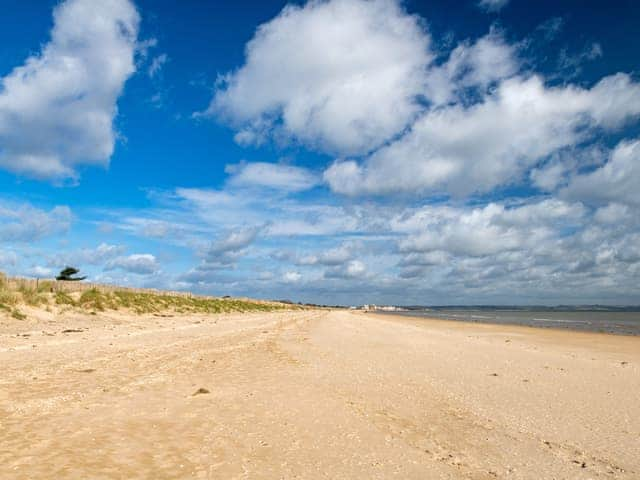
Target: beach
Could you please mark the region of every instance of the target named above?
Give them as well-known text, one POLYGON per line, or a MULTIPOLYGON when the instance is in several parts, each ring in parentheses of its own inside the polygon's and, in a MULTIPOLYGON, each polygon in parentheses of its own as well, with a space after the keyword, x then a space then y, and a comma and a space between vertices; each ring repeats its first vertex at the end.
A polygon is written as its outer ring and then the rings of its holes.
POLYGON ((3 319, 0 325, 0 479, 52 478, 259 479, 373 479, 377 478, 422 479, 640 479, 640 337, 368 314, 356 311, 320 309, 246 313, 139 315, 111 312, 94 315, 73 312, 60 316, 30 313, 28 320, 3 319))

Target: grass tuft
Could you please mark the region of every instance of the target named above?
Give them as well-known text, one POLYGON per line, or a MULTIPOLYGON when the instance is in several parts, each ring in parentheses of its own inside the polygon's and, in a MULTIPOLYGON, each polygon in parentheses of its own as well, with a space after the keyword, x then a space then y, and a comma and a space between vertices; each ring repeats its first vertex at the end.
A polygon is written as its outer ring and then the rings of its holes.
POLYGON ((24 320, 28 317, 17 309, 13 309, 11 313, 11 316, 16 319, 19 320, 24 320))
POLYGON ((63 305, 74 306, 77 304, 76 303, 72 297, 68 294, 64 292, 60 291, 59 291, 55 293, 55 303, 58 305, 63 305))
POLYGON ((25 303, 31 306, 39 306, 43 304, 48 304, 48 296, 39 291, 41 290, 35 288, 31 288, 25 285, 21 285, 18 290, 24 302, 25 303))
POLYGON ((78 300, 77 305, 89 310, 98 311, 104 311, 107 309, 118 309, 118 305, 113 296, 108 293, 102 292, 96 288, 92 288, 83 292, 78 300))

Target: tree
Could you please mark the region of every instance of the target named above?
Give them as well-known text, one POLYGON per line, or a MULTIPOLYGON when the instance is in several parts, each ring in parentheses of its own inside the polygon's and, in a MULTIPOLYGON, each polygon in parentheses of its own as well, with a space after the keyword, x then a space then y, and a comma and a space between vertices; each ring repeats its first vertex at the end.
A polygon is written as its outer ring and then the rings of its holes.
POLYGON ((78 269, 71 267, 65 267, 56 278, 56 280, 61 281, 79 281, 83 280, 87 278, 86 276, 80 277, 73 277, 79 273, 78 269))

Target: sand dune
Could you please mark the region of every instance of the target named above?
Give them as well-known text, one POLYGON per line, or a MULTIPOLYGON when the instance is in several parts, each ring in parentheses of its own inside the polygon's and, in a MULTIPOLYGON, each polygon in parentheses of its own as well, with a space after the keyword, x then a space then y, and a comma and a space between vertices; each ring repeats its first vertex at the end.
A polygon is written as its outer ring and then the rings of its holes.
POLYGON ((97 478, 211 479, 254 478, 317 478, 486 479, 503 478, 640 479, 640 338, 377 316, 354 312, 309 310, 165 317, 111 313, 5 320, 0 325, 0 478, 97 478))

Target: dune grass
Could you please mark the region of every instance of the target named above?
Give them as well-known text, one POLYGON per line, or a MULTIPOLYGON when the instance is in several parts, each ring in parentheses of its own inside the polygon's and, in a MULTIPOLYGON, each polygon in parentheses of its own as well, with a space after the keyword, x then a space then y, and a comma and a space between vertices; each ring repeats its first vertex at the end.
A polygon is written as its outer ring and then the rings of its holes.
POLYGON ((76 304, 75 300, 68 294, 65 292, 61 291, 57 291, 54 296, 55 304, 60 306, 64 305, 71 306, 75 306, 76 304))
POLYGON ((25 319, 26 315, 20 311, 19 307, 26 306, 51 310, 65 311, 72 310, 93 314, 110 310, 123 310, 138 314, 148 314, 168 312, 179 314, 212 314, 234 312, 264 312, 301 307, 288 304, 247 299, 206 297, 171 292, 143 291, 125 288, 117 289, 107 286, 95 286, 71 285, 50 281, 33 281, 21 279, 9 279, 0 272, 0 313, 5 313, 16 319, 25 319))
POLYGON ((87 309, 92 309, 97 311, 127 309, 139 314, 156 313, 167 311, 173 311, 177 313, 208 313, 212 314, 230 312, 271 311, 286 308, 282 305, 241 299, 226 299, 186 296, 171 295, 159 293, 147 293, 123 290, 118 290, 114 292, 102 292, 96 288, 83 292, 77 304, 87 309))

